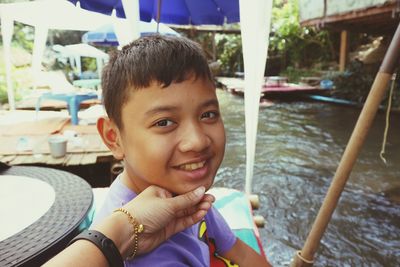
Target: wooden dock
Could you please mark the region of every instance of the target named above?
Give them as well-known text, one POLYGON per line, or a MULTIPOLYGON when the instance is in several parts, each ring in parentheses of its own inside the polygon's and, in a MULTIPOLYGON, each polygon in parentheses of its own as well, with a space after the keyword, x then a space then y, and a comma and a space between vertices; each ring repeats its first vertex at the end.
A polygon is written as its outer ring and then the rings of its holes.
POLYGON ((73 166, 93 164, 100 162, 114 161, 112 154, 103 143, 98 133, 95 125, 71 125, 68 114, 64 111, 60 112, 48 111, 40 111, 37 115, 35 111, 0 111, 0 161, 10 165, 44 164, 49 165, 73 166), (68 142, 66 156, 59 158, 53 158, 50 154, 47 138, 52 134, 62 134, 68 131, 75 136, 68 142))

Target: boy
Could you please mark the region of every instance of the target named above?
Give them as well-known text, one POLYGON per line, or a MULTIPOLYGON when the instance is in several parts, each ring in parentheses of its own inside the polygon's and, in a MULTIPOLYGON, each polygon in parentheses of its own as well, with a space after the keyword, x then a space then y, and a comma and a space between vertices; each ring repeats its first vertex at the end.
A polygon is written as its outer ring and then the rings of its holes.
MULTIPOLYGON (((225 133, 214 85, 206 59, 200 47, 195 43, 185 38, 153 36, 148 36, 137 40, 126 46, 111 58, 103 73, 102 84, 104 105, 108 116, 99 119, 97 125, 100 135, 115 157, 124 161, 124 170, 112 184, 104 205, 95 220, 100 219, 126 203, 152 184, 162 187, 175 194, 181 194, 200 186, 210 188, 223 158, 225 147, 225 133)), ((265 259, 240 240, 236 238, 218 211, 212 208, 201 222, 173 236, 150 253, 137 256, 125 263, 131 266, 234 266, 234 263, 243 266, 269 266, 265 259)))

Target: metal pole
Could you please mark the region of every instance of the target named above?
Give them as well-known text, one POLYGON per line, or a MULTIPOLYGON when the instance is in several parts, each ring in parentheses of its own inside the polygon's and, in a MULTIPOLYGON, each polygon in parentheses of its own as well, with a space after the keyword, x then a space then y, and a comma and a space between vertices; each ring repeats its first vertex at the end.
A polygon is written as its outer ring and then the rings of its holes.
POLYGON ((159 26, 161 14, 161 10, 162 0, 158 0, 157 13, 157 35, 159 32, 159 26))

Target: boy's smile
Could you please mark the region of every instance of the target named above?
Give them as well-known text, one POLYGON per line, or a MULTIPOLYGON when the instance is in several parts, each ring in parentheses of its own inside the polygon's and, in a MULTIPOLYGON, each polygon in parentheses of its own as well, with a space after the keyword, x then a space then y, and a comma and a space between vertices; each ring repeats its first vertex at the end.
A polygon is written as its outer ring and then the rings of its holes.
POLYGON ((216 173, 223 158, 225 146, 225 133, 214 86, 211 81, 191 78, 180 83, 173 83, 165 88, 154 82, 148 88, 132 90, 126 102, 122 108, 122 128, 116 130, 119 142, 119 152, 124 158, 125 167, 122 177, 124 183, 138 194, 151 184, 160 186, 176 194, 182 194, 203 184, 208 189, 212 184, 216 173))

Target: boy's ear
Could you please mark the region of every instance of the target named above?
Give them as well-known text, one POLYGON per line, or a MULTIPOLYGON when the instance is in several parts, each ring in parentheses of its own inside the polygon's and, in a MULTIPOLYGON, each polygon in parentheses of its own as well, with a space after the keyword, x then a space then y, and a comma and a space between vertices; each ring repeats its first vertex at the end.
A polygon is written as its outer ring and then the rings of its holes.
POLYGON ((123 159, 124 155, 123 149, 120 138, 120 134, 118 129, 114 122, 113 122, 107 117, 100 117, 97 121, 97 129, 104 143, 111 151, 116 159, 120 160, 123 159))

